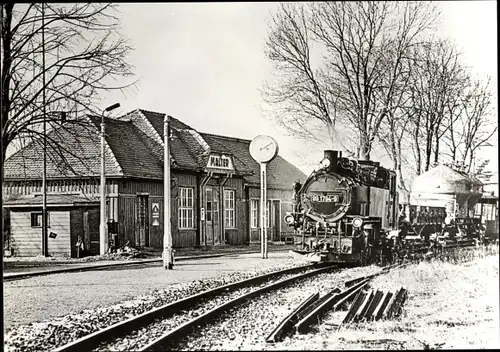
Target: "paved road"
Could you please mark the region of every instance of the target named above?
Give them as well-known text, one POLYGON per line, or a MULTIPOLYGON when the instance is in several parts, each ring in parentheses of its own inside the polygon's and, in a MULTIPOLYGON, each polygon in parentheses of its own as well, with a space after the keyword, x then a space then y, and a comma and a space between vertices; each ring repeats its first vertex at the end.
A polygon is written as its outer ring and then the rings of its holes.
POLYGON ((271 252, 268 259, 262 259, 259 253, 245 254, 177 263, 174 270, 166 270, 157 265, 142 265, 93 271, 64 273, 35 277, 12 281, 4 282, 4 327, 8 328, 14 325, 23 324, 46 320, 72 313, 77 313, 88 308, 106 307, 140 295, 146 294, 155 289, 162 289, 173 284, 220 276, 227 272, 248 271, 275 266, 280 263, 284 264, 292 261, 288 253, 278 252, 271 252))

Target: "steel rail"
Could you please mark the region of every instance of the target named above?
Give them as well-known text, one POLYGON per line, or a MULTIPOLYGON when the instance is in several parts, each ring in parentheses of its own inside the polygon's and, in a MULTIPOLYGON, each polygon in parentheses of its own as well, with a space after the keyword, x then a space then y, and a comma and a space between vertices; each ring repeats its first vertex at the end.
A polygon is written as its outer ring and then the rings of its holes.
POLYGON ((323 302, 314 309, 301 320, 295 324, 295 328, 296 332, 301 333, 306 332, 311 324, 315 321, 317 321, 317 318, 327 310, 333 308, 334 309, 344 303, 351 298, 369 282, 372 278, 365 278, 365 279, 344 291, 337 294, 331 295, 323 302))
POLYGON ((305 308, 309 306, 319 298, 319 291, 306 298, 296 309, 295 309, 284 319, 281 322, 268 336, 265 342, 272 343, 281 341, 285 333, 290 330, 298 319, 299 315, 305 308))
POLYGON ((382 268, 382 270, 376 273, 370 275, 359 277, 354 279, 348 280, 345 283, 345 287, 350 287, 366 279, 371 279, 376 277, 387 273, 391 270, 401 268, 411 263, 409 262, 403 262, 405 263, 395 264, 382 268))
POLYGON ((163 351, 177 339, 199 326, 207 323, 211 319, 215 318, 231 308, 244 301, 253 297, 273 290, 298 280, 331 270, 337 268, 336 266, 329 266, 317 269, 288 278, 279 281, 262 287, 240 296, 214 308, 207 312, 169 331, 149 344, 137 350, 141 352, 150 351, 163 351))
MULTIPOLYGON (((120 322, 103 329, 87 335, 72 342, 55 349, 54 352, 62 352, 91 350, 97 347, 102 343, 125 335, 130 332, 141 328, 148 325, 158 318, 166 318, 175 314, 197 303, 201 300, 209 298, 231 289, 236 289, 261 282, 273 277, 294 273, 313 268, 317 268, 317 265, 311 264, 290 268, 261 275, 204 291, 194 295, 175 301, 120 322)), ((335 266, 327 266, 326 269, 333 268, 335 266)))

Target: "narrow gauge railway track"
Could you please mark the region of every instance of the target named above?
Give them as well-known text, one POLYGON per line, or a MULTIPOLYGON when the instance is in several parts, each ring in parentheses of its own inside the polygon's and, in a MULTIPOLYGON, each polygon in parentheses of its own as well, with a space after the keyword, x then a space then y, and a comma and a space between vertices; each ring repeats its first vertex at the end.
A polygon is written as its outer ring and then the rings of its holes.
MULTIPOLYGON (((138 349, 138 345, 132 346, 128 342, 138 337, 141 340, 139 332, 143 330, 147 330, 149 326, 175 316, 182 316, 188 311, 194 312, 193 308, 200 305, 205 301, 216 298, 222 295, 227 295, 238 290, 258 285, 262 285, 267 281, 272 281, 284 276, 291 275, 302 272, 306 275, 313 275, 318 270, 328 271, 337 268, 337 266, 327 265, 315 265, 309 264, 301 266, 290 268, 261 275, 222 286, 187 297, 165 305, 113 325, 101 330, 85 336, 65 345, 58 347, 53 351, 60 352, 91 350, 95 349, 100 350, 104 349, 111 350, 110 346, 121 349, 119 346, 125 342, 125 350, 138 349)), ((144 339, 149 342, 149 337, 145 335, 144 339)))
MULTIPOLYGON (((253 296, 259 298, 227 311, 243 300, 235 299, 233 303, 225 304, 211 311, 207 316, 194 319, 178 329, 170 331, 160 338, 144 347, 139 351, 188 350, 204 350, 208 349, 225 350, 249 349, 250 345, 252 349, 265 348, 270 339, 277 341, 294 325, 297 332, 302 333, 308 330, 309 326, 318 322, 318 318, 330 309, 336 309, 354 298, 357 293, 374 277, 387 273, 392 269, 397 269, 411 263, 406 263, 384 268, 375 274, 358 277, 352 280, 353 273, 346 277, 342 277, 342 273, 323 272, 319 275, 311 275, 291 287, 285 287, 280 290, 273 291, 267 290, 257 290, 253 296), (287 316, 293 321, 282 320, 287 308, 292 309, 298 305, 302 306, 287 316), (325 290, 325 284, 330 287, 326 293, 320 299, 318 289, 325 290), (210 326, 201 326, 208 321, 210 326), (276 328, 269 336, 269 330, 276 328), (345 290, 338 288, 345 286, 345 290), (282 323, 275 327, 281 321, 282 323)), ((243 299, 253 298, 248 296, 243 299)))
POLYGON ((167 332, 148 344, 137 350, 140 351, 159 351, 170 350, 171 345, 182 336, 203 325, 218 318, 222 314, 230 309, 243 302, 254 297, 276 290, 284 286, 306 278, 333 270, 337 267, 330 265, 300 274, 285 278, 281 280, 242 294, 207 311, 203 314, 193 319, 189 320, 177 327, 167 332))

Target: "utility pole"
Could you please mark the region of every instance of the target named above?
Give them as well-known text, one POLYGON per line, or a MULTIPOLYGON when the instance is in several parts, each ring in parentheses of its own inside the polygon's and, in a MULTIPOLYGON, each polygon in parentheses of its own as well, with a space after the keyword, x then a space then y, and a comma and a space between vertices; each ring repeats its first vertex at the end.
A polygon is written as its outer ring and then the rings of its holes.
POLYGON ((164 240, 163 263, 164 269, 169 270, 173 270, 173 253, 172 244, 171 221, 171 191, 170 178, 171 180, 170 171, 170 147, 169 143, 170 131, 170 116, 166 115, 164 119, 164 240))
POLYGON ((107 252, 108 247, 107 224, 106 201, 106 187, 105 164, 105 121, 104 119, 105 113, 120 107, 120 103, 116 103, 104 109, 101 115, 101 171, 101 179, 100 183, 101 187, 100 204, 100 254, 103 255, 107 252))
POLYGON ((47 201, 47 182, 46 178, 47 166, 47 159, 46 155, 47 151, 46 126, 46 92, 45 61, 45 13, 45 5, 43 2, 41 6, 42 15, 41 13, 42 31, 41 30, 42 38, 42 98, 43 130, 43 164, 42 187, 43 196, 42 205, 42 256, 49 257, 48 248, 48 238, 47 231, 48 233, 47 201))

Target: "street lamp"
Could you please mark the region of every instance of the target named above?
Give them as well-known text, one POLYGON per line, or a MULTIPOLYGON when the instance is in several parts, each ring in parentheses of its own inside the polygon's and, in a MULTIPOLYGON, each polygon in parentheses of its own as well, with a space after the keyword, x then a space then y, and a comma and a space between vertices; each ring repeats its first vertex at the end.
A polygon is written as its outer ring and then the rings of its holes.
POLYGON ((106 189, 105 166, 105 124, 104 117, 105 113, 120 107, 120 103, 116 103, 103 110, 101 117, 101 183, 100 212, 100 252, 101 256, 106 253, 107 249, 107 230, 106 207, 106 189))

